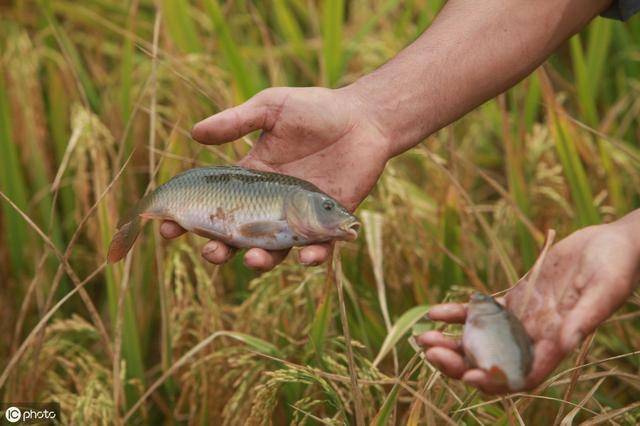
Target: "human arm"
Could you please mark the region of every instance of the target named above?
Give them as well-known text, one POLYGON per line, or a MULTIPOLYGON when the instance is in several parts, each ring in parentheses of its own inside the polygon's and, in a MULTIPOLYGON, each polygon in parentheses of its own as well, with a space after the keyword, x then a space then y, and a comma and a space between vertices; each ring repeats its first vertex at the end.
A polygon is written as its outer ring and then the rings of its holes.
MULTIPOLYGON (((578 31, 609 4, 611 0, 540 0, 488 0, 480 3, 467 0, 450 0, 429 28, 414 42, 378 70, 341 89, 301 88, 281 88, 267 89, 245 103, 212 116, 197 124, 192 133, 195 140, 207 144, 219 144, 231 141, 255 130, 263 130, 261 137, 241 164, 258 169, 286 173, 311 181, 353 210, 364 199, 379 177, 387 160, 419 143, 423 138, 452 122, 481 103, 510 87, 523 78, 548 57, 559 44, 578 31)), ((245 264, 258 269, 270 269, 283 259, 287 252, 270 252, 260 249, 249 249, 245 255, 245 264)), ((210 242, 203 249, 203 257, 215 263, 222 263, 231 256, 231 249, 220 242, 210 242)), ((328 245, 314 245, 301 249, 300 260, 306 264, 316 264, 328 259, 328 245)), ((176 223, 166 222, 160 227, 163 236, 173 238, 185 232, 176 223)))
MULTIPOLYGON (((506 306, 519 317, 534 343, 534 360, 532 370, 527 379, 526 389, 531 389, 541 383, 580 342, 585 337, 590 334, 629 298, 640 277, 640 209, 612 223, 580 229, 553 246, 545 257, 536 281, 530 283, 527 275, 505 297, 506 306)), ((426 350, 426 358, 448 376, 462 380, 490 394, 508 393, 505 385, 492 382, 491 376, 482 370, 470 368, 464 359, 460 341, 446 337, 438 331, 429 331, 418 337, 418 341, 426 350)), ((464 304, 449 303, 433 307, 427 316, 433 320, 451 323, 463 323, 466 317, 466 308, 464 304)))

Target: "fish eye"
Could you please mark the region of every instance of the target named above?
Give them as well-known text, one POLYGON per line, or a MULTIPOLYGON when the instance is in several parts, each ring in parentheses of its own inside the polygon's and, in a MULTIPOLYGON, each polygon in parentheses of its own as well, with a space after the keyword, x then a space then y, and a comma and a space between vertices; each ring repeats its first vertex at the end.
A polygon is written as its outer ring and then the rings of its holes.
POLYGON ((326 211, 330 211, 334 208, 334 204, 333 202, 329 200, 325 200, 323 203, 323 207, 326 211))

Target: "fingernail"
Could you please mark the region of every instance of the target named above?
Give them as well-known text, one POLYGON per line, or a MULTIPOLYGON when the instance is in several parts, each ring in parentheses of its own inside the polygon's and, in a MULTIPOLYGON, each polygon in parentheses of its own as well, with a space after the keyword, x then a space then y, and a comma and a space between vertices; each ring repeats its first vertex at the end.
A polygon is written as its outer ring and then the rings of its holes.
POLYGON ((245 254, 244 258, 244 262, 245 266, 257 271, 261 271, 264 269, 262 265, 258 266, 255 265, 255 261, 256 263, 259 259, 259 257, 256 252, 250 251, 249 251, 245 254), (254 265, 250 265, 252 264, 250 263, 254 263, 254 265))
POLYGON ((219 246, 218 242, 211 241, 204 246, 203 251, 203 255, 208 255, 212 254, 218 250, 219 246))
POLYGON ((301 252, 299 256, 299 261, 302 265, 307 266, 316 266, 317 264, 310 255, 306 254, 306 256, 304 252, 301 252))

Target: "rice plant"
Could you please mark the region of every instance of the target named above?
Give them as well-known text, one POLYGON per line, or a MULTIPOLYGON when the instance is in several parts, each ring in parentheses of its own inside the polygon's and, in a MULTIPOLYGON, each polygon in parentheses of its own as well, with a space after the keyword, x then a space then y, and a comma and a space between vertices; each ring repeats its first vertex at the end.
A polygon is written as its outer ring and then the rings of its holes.
POLYGON ((364 238, 340 246, 332 263, 305 269, 290 259, 270 273, 258 274, 244 267, 240 256, 221 268, 204 262, 197 253, 204 240, 193 235, 165 243, 149 225, 125 263, 106 266, 106 250, 120 214, 151 187, 194 165, 234 163, 244 155, 258 135, 217 147, 199 145, 188 138, 191 124, 275 85, 340 87, 382 64, 429 26, 443 2, 420 0, 373 0, 163 1, 41 0, 0 3, 0 312, 0 401, 59 401, 64 424, 453 424, 542 424, 585 421, 633 424, 640 422, 639 327, 637 294, 550 378, 538 392, 491 399, 439 373, 411 346, 411 334, 437 326, 423 319, 428 307, 444 300, 463 300, 472 289, 494 292, 506 289, 532 265, 548 227, 563 236, 582 226, 609 221, 640 205, 640 18, 622 24, 597 19, 522 83, 390 162, 377 187, 356 212, 364 219, 364 238))

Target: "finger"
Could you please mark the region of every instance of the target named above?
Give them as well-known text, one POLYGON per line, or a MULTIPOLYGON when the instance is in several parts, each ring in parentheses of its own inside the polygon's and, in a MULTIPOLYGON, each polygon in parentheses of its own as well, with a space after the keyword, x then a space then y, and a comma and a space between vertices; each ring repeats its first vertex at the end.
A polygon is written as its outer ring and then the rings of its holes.
POLYGON ((331 250, 331 246, 330 242, 325 244, 322 244, 306 246, 301 249, 298 257, 300 263, 306 266, 315 266, 320 264, 328 260, 331 250))
POLYGON ((274 268, 278 264, 284 260, 287 255, 289 250, 268 251, 260 248, 252 248, 245 253, 244 260, 245 265, 250 268, 262 271, 268 271, 274 268))
POLYGON ((443 347, 457 352, 462 353, 462 349, 461 342, 457 339, 453 339, 445 336, 439 331, 431 330, 433 331, 428 331, 418 336, 416 340, 418 344, 424 347, 430 348, 431 347, 443 347))
POLYGON ((466 319, 466 311, 467 313, 466 305, 458 303, 446 303, 438 305, 431 308, 427 314, 430 319, 436 321, 443 321, 449 323, 464 323, 466 319))
POLYGON ((510 392, 506 384, 493 381, 490 375, 482 369, 471 369, 466 371, 462 377, 462 381, 469 385, 477 388, 486 394, 490 395, 505 394, 510 392))
POLYGON ((462 356, 458 353, 450 349, 443 347, 435 347, 428 349, 425 353, 426 359, 444 374, 455 379, 460 379, 468 368, 462 356))
POLYGON ((206 260, 214 264, 222 264, 228 261, 232 257, 235 252, 236 251, 223 243, 218 241, 212 240, 205 244, 202 249, 202 257, 206 260))
POLYGON ((160 233, 164 238, 169 239, 173 239, 183 234, 187 231, 175 222, 166 220, 168 221, 163 221, 160 227, 160 233))
POLYGON ((534 388, 544 381, 551 372, 555 369, 562 359, 562 355, 560 352, 557 342, 549 340, 542 340, 537 342, 534 349, 534 355, 533 364, 530 372, 526 379, 526 391, 534 388))
POLYGON ((626 283, 621 282, 619 283, 609 277, 599 277, 595 276, 594 280, 600 280, 588 283, 586 288, 576 305, 567 315, 562 327, 560 340, 561 348, 565 353, 569 353, 581 342, 584 337, 591 333, 621 305, 626 298, 627 288, 626 283))
POLYGON ((259 129, 270 130, 274 123, 269 123, 269 115, 273 105, 278 105, 279 90, 269 89, 261 92, 244 103, 235 107, 224 110, 197 123, 193 128, 191 134, 193 139, 204 144, 218 144, 231 141, 239 138, 251 132, 259 129))

